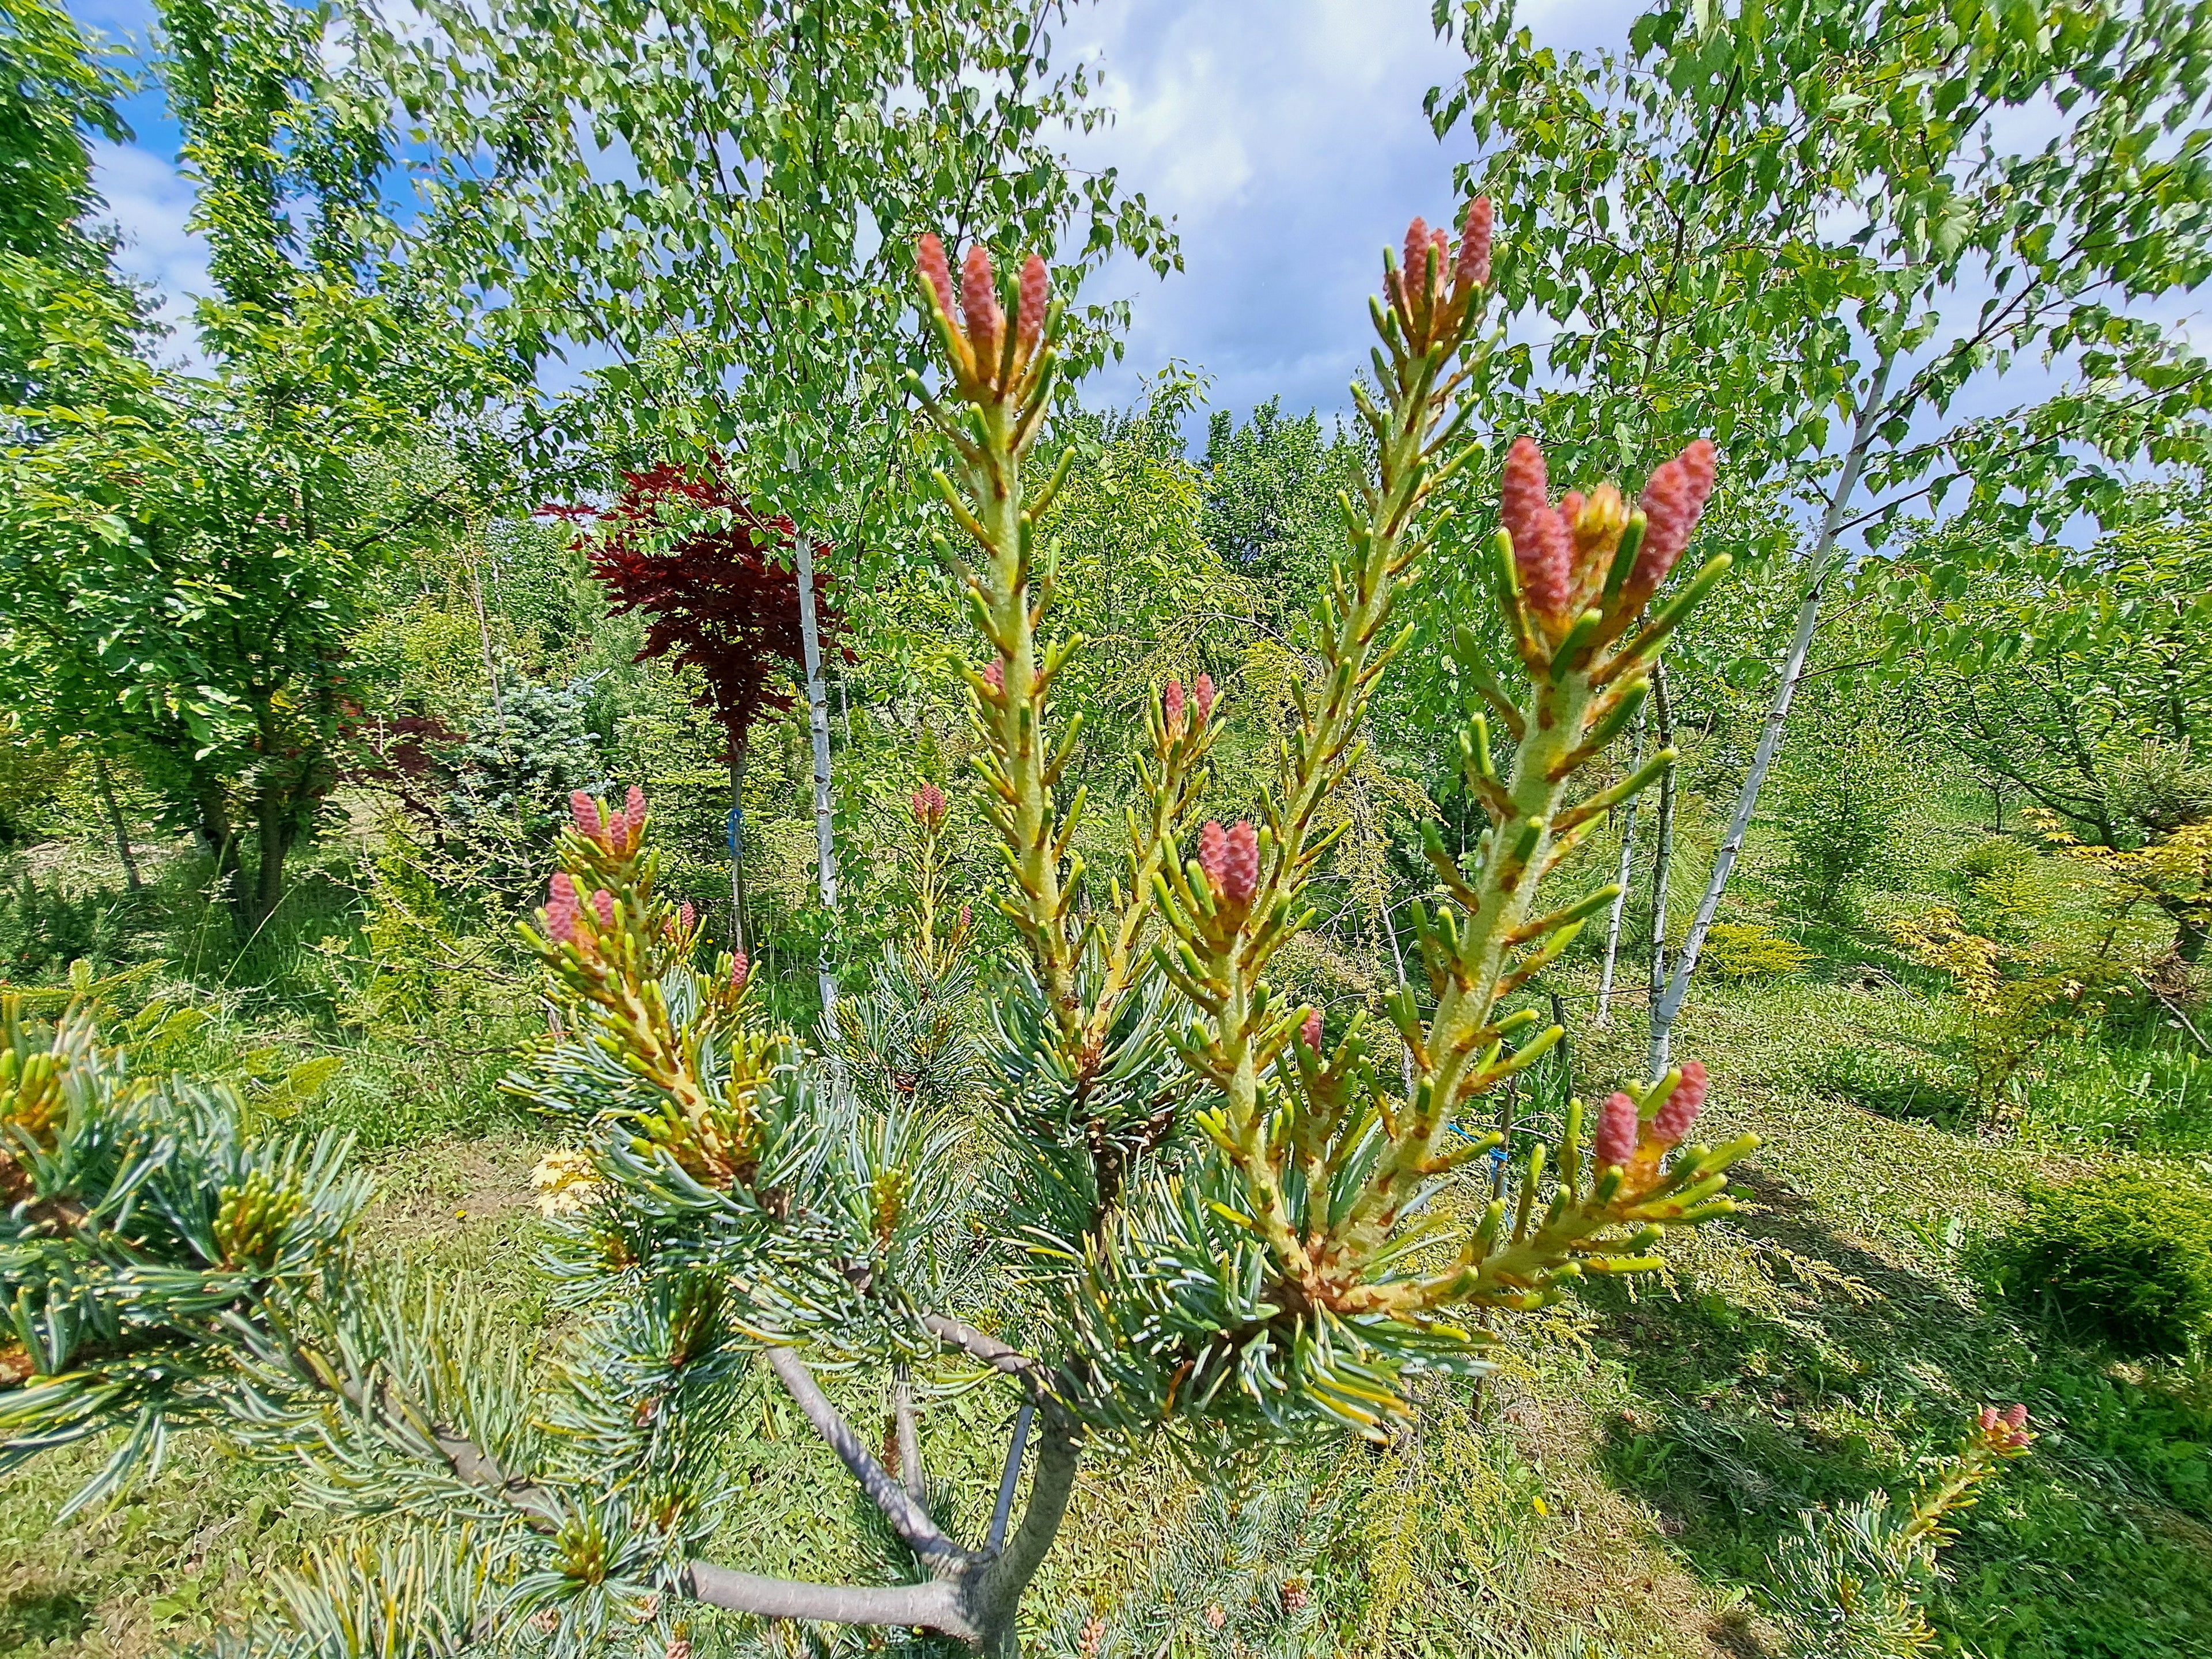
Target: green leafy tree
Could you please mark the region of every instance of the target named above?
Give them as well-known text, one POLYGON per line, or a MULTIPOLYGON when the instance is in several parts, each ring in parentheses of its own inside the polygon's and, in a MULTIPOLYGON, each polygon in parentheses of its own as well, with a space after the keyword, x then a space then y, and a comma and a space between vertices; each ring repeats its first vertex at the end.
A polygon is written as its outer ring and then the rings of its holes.
POLYGON ((1173 675, 1188 678, 1228 647, 1234 625, 1255 609, 1255 591, 1203 536, 1203 476, 1183 451, 1181 429, 1194 384, 1164 376, 1137 410, 1095 417, 1071 412, 1060 425, 1074 454, 1066 481, 1038 530, 1052 546, 1057 581, 1067 589, 1063 614, 1086 641, 1082 659, 1070 664, 1063 694, 1069 709, 1108 729, 1127 730, 1140 720, 1149 687, 1173 675))
MULTIPOLYGON (((821 899, 837 910, 829 708, 814 604, 814 556, 825 543, 842 549, 849 582, 869 582, 912 498, 902 471, 902 373, 920 364, 903 321, 904 251, 919 228, 945 225, 1001 246, 1063 247, 1066 287, 1123 246, 1167 270, 1176 258, 1167 229, 1109 173, 1079 178, 1054 144, 1057 132, 1103 120, 1087 73, 1052 69, 1048 27, 1060 8, 1038 0, 739 0, 545 8, 428 6, 428 28, 392 33, 364 15, 355 25, 367 57, 404 100, 428 148, 428 243, 454 281, 501 294, 485 325, 529 362, 581 343, 617 355, 573 407, 595 446, 634 467, 702 444, 720 448, 756 509, 791 520, 805 647, 821 899), (626 176, 611 176, 603 157, 618 149, 626 176)), ((1103 350, 1121 313, 1113 307, 1090 313, 1083 355, 1103 350)), ((826 955, 820 975, 823 1006, 834 1018, 836 985, 826 955)))
MULTIPOLYGON (((1953 750, 1993 786, 2018 793, 2089 848, 2133 854, 2212 818, 2212 557, 2197 489, 2141 489, 2130 497, 2129 519, 2084 550, 2049 544, 1989 543, 1973 536, 1935 531, 1915 544, 1900 568, 1867 571, 1864 581, 1889 627, 1889 667, 1917 697, 1953 750)), ((2208 937, 2202 882, 2151 883, 2146 890, 2172 921, 2180 957, 2198 961, 2208 937)))
POLYGON ((1902 863, 1899 833, 1911 808, 1912 766, 1896 753, 1885 732, 1863 728, 1821 736, 1827 740, 1802 745, 1802 763, 1786 767, 1776 781, 1774 823, 1787 843, 1787 853, 1774 875, 1799 912, 1810 920, 1845 926, 1858 920, 1857 890, 1896 872, 1902 863))
POLYGON ((2185 343, 2142 316, 2143 301, 2197 286, 2208 271, 2212 187, 2205 125, 2212 21, 2190 3, 1994 8, 1891 0, 1796 0, 1782 6, 1657 5, 1632 24, 1627 54, 1559 54, 1535 47, 1506 3, 1437 9, 1473 55, 1466 80, 1431 100, 1440 131, 1463 118, 1490 153, 1468 170, 1522 218, 1521 260, 1501 274, 1505 292, 1555 319, 1543 367, 1516 362, 1505 410, 1595 469, 1648 465, 1680 441, 1681 423, 1711 420, 1735 480, 1784 483, 1816 517, 1796 629, 1710 878, 1653 1016, 1653 1062, 1659 1062, 1747 831, 1810 652, 1824 592, 1854 531, 1873 545, 1901 508, 1919 501, 2014 532, 2115 507, 2130 463, 2185 459, 2201 451, 2209 377, 2185 343), (2060 377, 2060 389, 1988 414, 2006 372, 2039 357, 2060 377))
POLYGON ((351 1252, 358 1194, 325 1152, 240 1136, 228 1103, 124 1082, 80 1014, 0 1053, 3 1260, 17 1291, 0 1435, 12 1462, 127 1420, 135 1429, 94 1489, 111 1490, 177 1421, 215 1414, 246 1448, 298 1465, 340 1507, 392 1518, 376 1547, 328 1556, 290 1587, 289 1623, 258 1641, 441 1649, 469 1639, 563 1655, 644 1644, 681 1655, 705 1608, 933 1632, 999 1655, 1018 1650, 1024 1595, 1060 1537, 1081 1464, 1168 1439, 1200 1467, 1271 1442, 1389 1429, 1419 1376, 1480 1372, 1503 1316, 1551 1304, 1589 1273, 1648 1271, 1668 1231, 1729 1212, 1725 1169, 1754 1143, 1686 1146, 1707 1083, 1694 1062, 1566 1114, 1561 1139, 1492 1182, 1489 1137, 1455 1126, 1564 1035, 1512 998, 1610 896, 1547 909, 1546 877, 1614 804, 1653 781, 1667 757, 1609 787, 1590 770, 1640 702, 1664 641, 1726 572, 1725 558, 1669 583, 1711 482, 1696 453, 1661 470, 1636 512, 1612 490, 1553 505, 1532 445, 1508 470, 1492 593, 1522 667, 1496 713, 1465 731, 1466 775, 1491 827, 1465 861, 1425 838, 1445 900, 1419 925, 1429 999, 1392 1010, 1419 1069, 1405 1097, 1379 1084, 1357 1024, 1327 1045, 1318 1013, 1269 991, 1268 966, 1307 915, 1323 803, 1347 774, 1440 485, 1470 459, 1462 395, 1486 366, 1473 336, 1489 289, 1487 204, 1476 204, 1458 244, 1415 222, 1379 319, 1384 376, 1354 394, 1376 442, 1311 629, 1327 670, 1285 744, 1265 823, 1195 823, 1210 753, 1231 716, 1208 683, 1169 683, 1146 709, 1124 874, 1104 904, 1076 910, 1082 792, 1057 793, 1078 734, 1052 712, 1052 684, 1080 642, 1058 631, 1034 536, 1066 474, 1033 472, 1062 321, 1041 258, 1002 291, 980 246, 967 254, 959 294, 933 235, 921 243, 922 301, 943 366, 923 404, 957 470, 942 486, 984 661, 964 678, 1019 956, 994 1037, 988 1122, 839 1087, 832 1067, 759 1018, 742 963, 696 961, 696 923, 658 893, 646 799, 575 802, 547 902, 528 933, 561 1017, 515 1081, 574 1141, 540 1167, 572 1334, 544 1389, 406 1286, 371 1279, 351 1252), (906 1552, 902 1583, 843 1585, 770 1577, 710 1559, 747 1390, 773 1382, 821 1436, 906 1552), (891 1389, 895 1474, 817 1379, 820 1364, 1000 1388, 1016 1419, 989 1522, 960 1536, 902 1385, 891 1389))
POLYGON ((19 410, 27 438, 0 456, 0 564, 14 599, 3 626, 8 679, 22 708, 50 733, 89 735, 130 755, 177 827, 191 829, 217 866, 240 929, 257 927, 283 897, 284 867, 349 763, 363 693, 349 681, 349 643, 395 544, 443 527, 471 495, 476 457, 458 451, 423 470, 391 465, 394 453, 425 449, 426 421, 481 388, 477 356, 425 322, 420 307, 364 289, 367 225, 384 144, 380 113, 323 69, 325 15, 254 0, 216 8, 192 1, 166 14, 164 81, 185 133, 184 159, 199 183, 192 223, 207 235, 218 295, 202 307, 198 331, 216 368, 209 377, 157 372, 112 336, 101 342, 98 375, 77 378, 75 401, 19 410))
POLYGON ((137 298, 112 267, 112 238, 89 223, 100 204, 93 191, 88 136, 121 142, 129 135, 115 106, 129 85, 64 10, 37 0, 7 0, 0 7, 0 406, 46 401, 67 382, 82 344, 126 338, 143 326, 137 298))
POLYGON ((1203 462, 1205 491, 1201 532, 1219 558, 1266 595, 1277 596, 1278 621, 1301 609, 1323 581, 1341 532, 1335 496, 1356 480, 1365 463, 1357 444, 1341 431, 1325 439, 1317 416, 1285 417, 1275 398, 1258 405, 1242 426, 1224 410, 1210 417, 1203 462))

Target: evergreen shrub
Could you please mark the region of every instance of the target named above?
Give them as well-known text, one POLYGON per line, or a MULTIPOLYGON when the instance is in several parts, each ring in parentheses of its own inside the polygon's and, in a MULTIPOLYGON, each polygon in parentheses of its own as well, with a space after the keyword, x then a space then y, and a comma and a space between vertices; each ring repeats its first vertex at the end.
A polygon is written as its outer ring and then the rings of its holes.
POLYGON ((1811 960, 1811 952, 1796 942, 1754 923, 1716 923, 1709 931, 1701 960, 1709 971, 1729 980, 1784 977, 1802 970, 1811 960))
POLYGON ((2059 1187, 2031 1189, 2025 1213, 1997 1242, 1996 1279, 2008 1297, 2024 1307, 2057 1317, 2071 1333, 2094 1336, 2130 1356, 2179 1355, 2212 1332, 2212 1196, 2143 1176, 2096 1176, 2059 1187))

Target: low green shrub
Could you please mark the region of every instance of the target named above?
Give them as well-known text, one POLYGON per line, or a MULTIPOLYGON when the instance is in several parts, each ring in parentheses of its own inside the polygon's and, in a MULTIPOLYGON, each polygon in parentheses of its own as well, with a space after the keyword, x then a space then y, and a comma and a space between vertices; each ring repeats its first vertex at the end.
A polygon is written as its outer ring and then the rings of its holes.
POLYGON ((2032 935, 2039 921, 2048 918, 2053 908, 2050 876, 2032 846, 2012 836, 1993 836, 1973 844, 1960 855, 1948 873, 1963 919, 1970 931, 2002 940, 2018 941, 2032 935))
POLYGON ((2179 1355, 2212 1332, 2212 1194, 2139 1176, 2087 1178, 2062 1187, 2031 1189, 2024 1215, 1996 1242, 1994 1261, 1997 1285, 2015 1304, 2057 1318, 2070 1333, 2094 1338, 2133 1356, 2179 1355))
POLYGON ((1811 960, 1812 953, 1796 941, 1753 923, 1717 923, 1710 929, 1700 960, 1708 971, 1732 980, 1786 976, 1802 969, 1811 960))

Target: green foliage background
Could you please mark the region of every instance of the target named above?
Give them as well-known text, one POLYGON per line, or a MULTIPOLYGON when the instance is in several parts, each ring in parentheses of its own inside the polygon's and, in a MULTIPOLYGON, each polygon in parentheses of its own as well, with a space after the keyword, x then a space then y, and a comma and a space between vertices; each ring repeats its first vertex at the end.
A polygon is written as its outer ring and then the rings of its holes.
MULTIPOLYGON (((1901 420, 1881 432, 1889 557, 1837 574, 1780 767, 1720 915, 1754 967, 1698 981, 1680 1041, 1715 1060, 1717 1114, 1766 1139, 1758 1210, 1693 1242, 1665 1280, 1552 1315, 1527 1357, 1479 1391, 1437 1389, 1414 1430, 1382 1450, 1332 1443, 1208 1491, 1164 1459, 1089 1478, 1077 1510, 1089 1547, 1041 1583, 1039 1640, 1194 1652, 1703 1653, 1778 1636, 1759 1597, 1764 1564, 1802 1511, 1903 1490, 1984 1401, 2023 1398, 2047 1427, 2037 1454, 1967 1515, 1929 1608, 1948 1650, 2039 1656, 2203 1653, 2212 1627, 2212 1382, 2195 1213, 2212 1158, 2212 1015, 2198 965, 2208 888, 2115 893, 2021 811, 2117 853, 2212 817, 2205 482, 2195 469, 2201 365, 2130 313, 2203 261, 2201 135, 2148 148, 2142 192, 2091 176, 2080 148, 1971 178, 1913 173, 1899 135, 1953 119, 1943 79, 1905 82, 1797 137, 1863 186, 1897 258, 1874 272, 1808 229, 1820 171, 1754 131, 1759 190, 1691 218, 1680 265, 1697 293, 1622 289, 1620 246, 1657 236, 1665 193, 1619 225, 1601 188, 1652 152, 1680 159, 1739 62, 1771 88, 1868 20, 1850 6, 1770 8, 1765 37, 1662 6, 1637 25, 1638 62, 1575 64, 1538 53, 1496 7, 1449 17, 1486 77, 1436 106, 1445 125, 1514 138, 1469 167, 1504 190, 1515 294, 1588 332, 1563 332, 1543 365, 1511 351, 1486 421, 1552 444, 1559 476, 1638 476, 1723 411, 1738 470, 1701 533, 1743 579, 1670 660, 1681 756, 1674 859, 1632 848, 1612 1023, 1579 1036, 1539 1111, 1638 1070, 1655 892, 1693 905, 1738 791, 1808 573, 1798 504, 1832 477, 1854 375, 1881 330, 1911 346, 1979 249, 2051 301, 1920 360, 1901 420), (2000 949, 1998 978, 2101 988, 2059 1003, 1994 1119, 1971 1097, 1979 1026, 1957 977, 1899 949, 1895 925, 1942 908, 2000 949), (2150 1357, 2113 1347, 2086 1267, 2063 1319, 2043 1291, 2060 1267, 2117 1244, 2171 1286, 2150 1357), (2077 222, 2105 210, 2091 192, 2162 206, 2093 292, 2075 287, 2021 200, 2077 222), (2075 352, 2078 385, 1984 422, 1943 422, 1972 376, 2050 344, 2075 352)), ((319 14, 246 3, 167 10, 168 88, 204 178, 220 294, 198 321, 211 367, 158 373, 90 210, 83 137, 114 131, 115 67, 36 0, 6 0, 0 75, 0 978, 52 1006, 77 960, 120 979, 107 994, 146 1071, 234 1082, 249 1121, 356 1135, 380 1176, 374 1236, 394 1258, 471 1287, 488 1331, 532 1364, 555 1348, 525 1171, 553 1137, 496 1089, 516 1047, 543 1024, 514 939, 568 789, 642 784, 669 856, 668 886, 701 908, 726 907, 725 775, 684 683, 608 617, 568 526, 532 510, 689 446, 742 443, 754 481, 820 517, 845 591, 859 660, 832 673, 836 832, 848 888, 834 917, 817 900, 802 720, 763 732, 744 802, 761 974, 777 1011, 799 1024, 825 942, 848 993, 866 995, 907 910, 913 789, 950 796, 951 902, 969 905, 987 978, 1007 939, 955 671, 968 647, 953 592, 917 533, 925 495, 894 404, 909 346, 891 214, 864 256, 849 222, 850 177, 788 141, 770 71, 827 48, 803 7, 702 12, 760 59, 726 65, 754 160, 812 183, 745 200, 724 226, 746 259, 703 277, 692 216, 668 194, 648 223, 664 263, 596 246, 611 196, 568 152, 532 153, 544 100, 607 93, 617 46, 643 92, 623 107, 634 137, 673 108, 675 45, 602 9, 440 42, 384 36, 341 69, 315 52, 319 14), (479 142, 568 219, 550 306, 486 321, 486 289, 520 256, 497 195, 450 169, 479 142), (410 240, 381 212, 390 87, 445 146, 427 167, 447 216, 410 240), (617 341, 619 365, 546 400, 528 374, 555 337, 617 341), (744 398, 721 347, 760 317, 805 317, 744 398), (241 902, 228 865, 282 840, 285 876, 241 902)), ((1076 454, 1050 524, 1064 615, 1090 641, 1060 695, 1091 732, 1088 861, 1111 867, 1133 714, 1164 678, 1211 673, 1233 720, 1206 811, 1246 817, 1273 777, 1273 745, 1313 658, 1299 623, 1339 536, 1337 490, 1364 465, 1356 434, 1264 404, 1242 422, 1171 367, 1124 411, 1069 401, 1057 423, 1076 454)), ((200 1446, 111 1506, 51 1526, 101 1449, 75 1450, 0 1486, 0 1653, 130 1653, 204 1638, 272 1605, 271 1568, 324 1534, 291 1486, 200 1446)), ((1407 902, 1431 878, 1411 839, 1415 809, 1474 823, 1448 738, 1492 649, 1473 554, 1494 480, 1471 468, 1456 557, 1441 561, 1334 811, 1329 907, 1287 957, 1284 991, 1325 1007, 1332 1031, 1399 986, 1407 902)), ((1090 94, 1055 78, 1024 9, 865 7, 842 20, 860 101, 921 60, 939 89, 994 64, 1006 102, 866 137, 893 157, 908 216, 942 198, 945 156, 1048 147, 1044 132, 1090 94)), ((881 1571, 887 1542, 834 1491, 825 1455, 769 1395, 722 1537, 769 1569, 881 1571)), ((2085 37, 2087 14, 1902 8, 1896 60, 1959 67, 1977 100, 2008 77, 2098 90, 2065 67, 2118 47, 2085 37)), ((995 173, 969 228, 1010 248, 1068 228, 1070 281, 1118 246, 1174 264, 1171 239, 1118 186, 995 173)), ((2202 88, 2204 27, 2146 7, 2166 47, 2112 97, 2114 151, 2202 88)), ((926 1413, 925 1450, 946 1482, 988 1490, 998 1427, 972 1400, 926 1413)), ((1589 1015, 1604 939, 1593 927, 1539 989, 1589 1015)), ((1564 872, 1565 899, 1596 889, 1618 866, 1621 823, 1564 872)), ((839 1385, 856 1422, 881 1423, 867 1385, 839 1385)), ((1116 349, 1110 310, 1085 319, 1092 354, 1116 349)))

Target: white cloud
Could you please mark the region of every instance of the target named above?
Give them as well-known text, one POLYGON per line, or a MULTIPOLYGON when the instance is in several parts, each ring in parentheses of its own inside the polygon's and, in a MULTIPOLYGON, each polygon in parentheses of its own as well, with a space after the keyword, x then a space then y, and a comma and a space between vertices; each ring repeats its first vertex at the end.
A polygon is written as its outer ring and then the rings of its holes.
MULTIPOLYGON (((1126 259, 1097 280, 1097 292, 1135 301, 1127 362, 1089 387, 1091 396, 1116 402, 1133 397, 1140 375, 1175 356, 1213 374, 1212 402, 1240 412, 1278 392, 1291 410, 1348 410, 1346 386, 1372 343, 1365 301, 1379 287, 1381 248, 1398 243, 1414 213, 1434 221, 1455 210, 1452 167, 1474 154, 1463 128, 1437 141, 1421 107, 1425 92, 1464 73, 1465 56, 1431 30, 1428 0, 1134 0, 1073 14, 1056 44, 1061 62, 1079 57, 1103 66, 1105 100, 1119 112, 1115 124, 1073 144, 1079 166, 1118 167, 1121 184, 1177 220, 1187 271, 1161 285, 1126 259)), ((1522 15, 1547 45, 1618 44, 1637 9, 1631 0, 1536 0, 1522 15)))
POLYGON ((1162 286, 1133 262, 1122 261, 1097 280, 1097 291, 1136 302, 1127 363, 1101 378, 1091 395, 1117 401, 1133 395, 1139 377, 1173 356, 1193 362, 1215 376, 1212 401, 1239 411, 1278 392, 1292 409, 1345 407, 1345 382, 1366 354, 1365 295, 1378 282, 1380 251, 1417 211, 1434 218, 1452 210, 1451 152, 1437 143, 1419 107, 1425 89, 1455 74, 1463 59, 1430 32, 1427 5, 1414 0, 1137 0, 1129 5, 1075 14, 1056 44, 1062 62, 1079 56, 1103 67, 1105 100, 1118 112, 1114 125, 1072 144, 1079 167, 1118 168, 1121 183, 1176 220, 1187 270, 1162 286))
POLYGON ((126 274, 151 284, 161 298, 157 313, 174 331, 167 342, 171 351, 189 353, 192 300, 212 291, 208 272, 209 249, 204 237, 185 228, 193 201, 193 188, 172 163, 140 147, 96 141, 92 145, 95 187, 107 204, 101 216, 119 228, 124 240, 116 262, 126 274))

